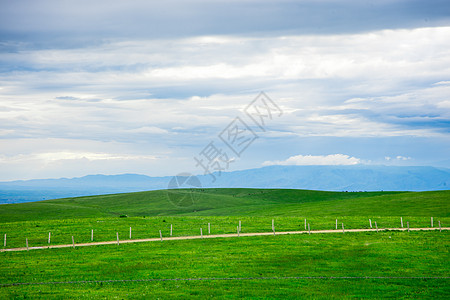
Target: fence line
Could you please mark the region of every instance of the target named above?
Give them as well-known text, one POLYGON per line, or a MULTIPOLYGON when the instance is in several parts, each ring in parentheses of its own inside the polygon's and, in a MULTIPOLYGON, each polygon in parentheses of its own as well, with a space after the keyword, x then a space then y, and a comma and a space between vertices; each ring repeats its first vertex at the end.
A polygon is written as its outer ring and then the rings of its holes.
MULTIPOLYGON (((79 246, 91 246, 100 245, 117 244, 119 241, 109 241, 89 243, 81 243, 77 244, 74 242, 74 238, 72 235, 72 244, 42 246, 28 247, 28 239, 26 239, 27 244, 25 248, 20 248, 0 249, 0 252, 11 251, 20 251, 32 249, 39 249, 62 248, 79 246)), ((238 233, 231 234, 223 234, 200 236, 165 237, 165 240, 181 240, 205 238, 221 238, 243 236, 261 236, 272 235, 276 232, 244 233, 238 233)), ((450 227, 432 228, 427 227, 425 228, 409 228, 405 228, 361 229, 348 229, 344 232, 373 232, 377 230, 382 231, 422 231, 450 230, 450 227)), ((336 233, 340 231, 332 230, 299 231, 291 231, 277 232, 277 235, 302 234, 309 233, 336 233)), ((129 240, 123 240, 122 243, 152 242, 153 241, 163 241, 162 235, 160 230, 160 238, 153 238, 129 240)))
MULTIPOLYGON (((6 241, 7 236, 5 232, 4 237, 4 242, 3 249, 0 249, 0 252, 4 250, 9 250, 7 249, 6 249, 7 239, 6 241)), ((305 231, 310 231, 310 224, 308 223, 306 218, 304 219, 305 225, 305 231)), ((374 223, 375 225, 375 229, 379 229, 377 225, 377 222, 371 222, 374 220, 370 219, 369 220, 369 227, 372 228, 372 224, 374 223)), ((272 229, 274 236, 276 232, 275 229, 275 219, 272 219, 272 229)), ((92 243, 94 240, 94 230, 92 227, 91 232, 91 237, 90 239, 92 243)), ((129 240, 132 240, 132 228, 130 225, 129 230, 129 240)), ((403 217, 400 217, 400 224, 402 228, 398 228, 399 230, 403 230, 403 217)), ((48 235, 48 244, 51 244, 51 233, 49 230, 48 235)), ((211 224, 207 222, 208 228, 208 235, 210 235, 211 231, 211 224)), ((159 235, 161 242, 163 239, 163 234, 162 230, 159 230, 159 235)), ((435 218, 431 217, 431 229, 435 228, 437 228, 433 226, 434 224, 434 219, 435 218)), ((238 234, 242 232, 241 229, 241 220, 238 219, 239 225, 238 234)), ((442 231, 441 222, 442 221, 438 220, 438 226, 437 226, 440 231, 442 231)), ((333 224, 337 231, 338 227, 338 219, 335 219, 335 224, 333 224)), ((189 235, 182 231, 181 235, 178 235, 178 237, 190 236, 189 235)), ((408 220, 406 223, 408 232, 410 231, 410 225, 408 220)), ((170 235, 168 236, 172 237, 172 224, 170 224, 170 235)), ((18 243, 14 241, 13 243, 8 246, 12 247, 11 246, 19 248, 14 244, 18 243)), ((342 222, 342 230, 343 234, 347 229, 346 227, 344 230, 344 225, 342 222)), ((144 236, 145 237, 138 237, 137 239, 148 239, 148 238, 144 236)), ((75 247, 75 243, 73 240, 73 236, 72 238, 72 246, 75 247)), ((103 238, 101 238, 103 241, 99 241, 100 243, 109 241, 107 240, 103 240, 103 238)), ((38 246, 34 246, 36 247, 29 247, 36 249, 40 247, 38 246)), ((319 223, 319 228, 324 228, 323 224, 321 224, 322 226, 321 227, 319 223)), ((316 230, 329 230, 327 229, 317 229, 316 227, 316 230)), ((391 228, 386 228, 383 230, 389 230, 393 228, 391 228)), ((58 240, 62 239, 59 237, 57 237, 58 240)), ((227 234, 226 231, 222 234, 227 234)), ((40 242, 39 245, 43 246, 40 242)), ((395 227, 398 225, 392 225, 395 227)), ((422 227, 424 228, 428 228, 428 226, 426 227, 422 227)), ((202 231, 200 235, 203 235, 202 231)), ((360 229, 356 229, 354 230, 358 230, 360 229)), ((258 232, 260 231, 255 231, 258 232)), ((189 234, 191 233, 186 233, 189 234)), ((57 243, 56 246, 58 245, 57 243)), ((136 240, 136 236, 135 239, 136 240)))

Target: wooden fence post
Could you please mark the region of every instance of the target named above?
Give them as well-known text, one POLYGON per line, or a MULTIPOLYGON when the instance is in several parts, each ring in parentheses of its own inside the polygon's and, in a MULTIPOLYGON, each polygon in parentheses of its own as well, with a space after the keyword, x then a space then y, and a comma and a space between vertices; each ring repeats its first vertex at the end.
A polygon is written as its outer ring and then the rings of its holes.
POLYGON ((119 245, 119 237, 118 232, 116 232, 117 240, 117 245, 119 245))
POLYGON ((208 223, 208 236, 210 233, 210 223, 208 223))
POLYGON ((272 219, 272 227, 273 233, 275 236, 275 230, 274 219, 272 219))
POLYGON ((370 218, 369 221, 370 228, 372 228, 372 222, 370 218))
POLYGON ((308 229, 309 235, 311 233, 310 228, 310 224, 308 222, 308 229))
POLYGON ((48 244, 52 243, 51 242, 51 232, 49 232, 48 240, 48 244))
POLYGON ((433 217, 431 217, 431 227, 435 227, 433 225, 433 217))
POLYGON ((337 229, 338 226, 338 220, 336 219, 335 225, 336 231, 338 228, 337 229))
POLYGON ((75 246, 74 237, 72 236, 73 249, 74 247, 75 249, 75 246))
POLYGON ((91 241, 93 241, 93 237, 94 237, 93 233, 93 229, 91 229, 91 241))
POLYGON ((203 238, 202 228, 200 228, 201 239, 202 238, 203 238))
POLYGON ((129 231, 129 239, 133 238, 132 237, 132 229, 130 226, 129 231))
POLYGON ((172 231, 173 227, 171 223, 170 228, 170 236, 172 236, 172 231))
POLYGON ((304 221, 305 225, 305 231, 307 228, 307 222, 306 217, 304 221))
POLYGON ((161 241, 163 241, 162 234, 161 230, 159 230, 160 236, 161 241))
POLYGON ((401 216, 401 226, 403 229, 403 220, 401 216))
POLYGON ((4 234, 4 247, 6 247, 7 241, 7 234, 4 234))

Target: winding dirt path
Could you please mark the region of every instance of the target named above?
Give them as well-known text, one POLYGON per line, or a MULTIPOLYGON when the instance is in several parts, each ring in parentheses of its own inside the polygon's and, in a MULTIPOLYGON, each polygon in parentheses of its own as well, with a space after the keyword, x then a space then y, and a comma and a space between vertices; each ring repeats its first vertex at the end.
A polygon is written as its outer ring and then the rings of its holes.
MULTIPOLYGON (((177 240, 203 239, 237 237, 278 235, 301 234, 334 233, 343 233, 343 232, 342 228, 337 230, 325 230, 297 231, 272 232, 252 233, 241 233, 209 235, 170 237, 156 238, 119 240, 119 244, 162 241, 177 240)), ((96 242, 86 243, 64 244, 60 245, 38 246, 25 248, 27 247, 4 249, 0 249, 0 252, 13 251, 22 251, 42 249, 64 248, 103 245, 118 244, 117 240, 115 241, 96 242)), ((344 233, 360 232, 373 232, 390 230, 405 231, 422 231, 443 230, 450 230, 450 227, 443 227, 441 228, 400 228, 358 229, 345 229, 344 233)))

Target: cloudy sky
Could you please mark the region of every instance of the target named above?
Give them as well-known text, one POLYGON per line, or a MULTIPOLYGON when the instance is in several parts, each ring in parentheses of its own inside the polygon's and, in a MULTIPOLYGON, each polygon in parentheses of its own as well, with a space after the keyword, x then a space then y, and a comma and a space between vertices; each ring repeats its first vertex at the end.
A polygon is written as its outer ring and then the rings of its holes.
POLYGON ((213 161, 229 171, 277 164, 318 165, 365 164, 450 166, 450 5, 448 1, 406 1, 402 0, 352 1, 321 0, 317 1, 219 1, 12 1, 0 0, 0 180, 71 177, 93 174, 137 173, 155 176, 172 175, 182 172, 202 174, 203 169, 194 158, 203 158, 214 149, 229 159, 213 161), (262 129, 243 111, 262 90, 283 113, 270 114, 262 129), (238 156, 221 138, 237 117, 256 138, 238 156))

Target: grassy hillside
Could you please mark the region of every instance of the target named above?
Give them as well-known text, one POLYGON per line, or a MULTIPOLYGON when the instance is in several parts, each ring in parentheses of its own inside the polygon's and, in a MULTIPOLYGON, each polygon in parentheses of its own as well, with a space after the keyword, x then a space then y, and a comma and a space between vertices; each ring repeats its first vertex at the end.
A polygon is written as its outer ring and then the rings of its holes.
POLYGON ((300 215, 317 216, 365 216, 369 215, 388 216, 433 216, 450 217, 450 191, 416 192, 355 192, 351 193, 298 190, 268 189, 204 189, 200 190, 178 190, 177 193, 186 194, 196 200, 193 205, 185 207, 174 206, 168 199, 167 192, 163 190, 144 192, 69 198, 28 203, 0 205, 0 223, 7 222, 96 217, 116 217, 121 215, 136 216, 188 216, 296 216, 300 215))

